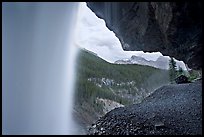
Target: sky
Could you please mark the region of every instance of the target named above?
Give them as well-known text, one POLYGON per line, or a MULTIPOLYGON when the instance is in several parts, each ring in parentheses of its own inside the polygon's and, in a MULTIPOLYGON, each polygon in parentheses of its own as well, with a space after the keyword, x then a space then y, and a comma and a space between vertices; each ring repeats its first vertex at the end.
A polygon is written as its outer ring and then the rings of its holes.
MULTIPOLYGON (((78 13, 77 29, 76 34, 76 38, 75 42, 79 47, 84 48, 95 53, 100 57, 105 60, 111 63, 113 63, 118 60, 131 58, 132 55, 140 56, 146 59, 147 60, 151 60, 156 61, 159 56, 164 56, 159 52, 154 52, 148 53, 150 52, 136 51, 124 51, 120 42, 118 38, 116 37, 114 32, 109 30, 106 26, 104 20, 97 17, 94 12, 93 12, 87 7, 86 2, 81 2, 80 7, 78 13)), ((177 65, 181 67, 185 70, 186 70, 186 66, 183 62, 176 59, 177 65)), ((169 55, 164 57, 166 57, 170 59, 169 55)))
POLYGON ((130 58, 133 55, 141 56, 145 58, 147 60, 153 60, 155 61, 158 57, 162 55, 160 52, 148 53, 149 52, 144 53, 143 51, 123 51, 121 44, 119 40, 115 35, 114 32, 110 31, 106 26, 104 20, 99 18, 87 7, 85 2, 81 2, 80 9, 78 17, 78 22, 77 29, 78 29, 76 37, 76 43, 79 47, 84 48, 93 52, 97 54, 98 56, 111 63, 113 63, 117 60, 130 58))

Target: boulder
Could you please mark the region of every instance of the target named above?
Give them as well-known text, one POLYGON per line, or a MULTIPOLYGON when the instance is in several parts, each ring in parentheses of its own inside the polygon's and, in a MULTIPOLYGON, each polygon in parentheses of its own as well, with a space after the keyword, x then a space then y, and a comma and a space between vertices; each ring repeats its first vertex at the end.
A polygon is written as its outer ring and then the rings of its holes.
POLYGON ((185 76, 185 75, 182 75, 178 76, 175 80, 175 82, 178 84, 186 83, 190 83, 190 81, 188 81, 188 77, 185 76))

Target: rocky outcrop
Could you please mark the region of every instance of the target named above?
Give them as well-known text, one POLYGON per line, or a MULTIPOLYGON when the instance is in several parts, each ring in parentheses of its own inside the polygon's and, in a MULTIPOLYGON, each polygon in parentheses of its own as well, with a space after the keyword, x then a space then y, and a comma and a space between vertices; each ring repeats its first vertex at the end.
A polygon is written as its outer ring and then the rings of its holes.
POLYGON ((107 99, 99 98, 98 99, 97 97, 96 102, 99 103, 103 104, 103 110, 104 114, 105 114, 110 111, 116 108, 120 107, 124 107, 125 106, 115 101, 107 99))
POLYGON ((191 82, 187 79, 189 78, 184 75, 181 75, 179 76, 176 78, 175 77, 175 82, 178 84, 186 83, 190 83, 191 82))
POLYGON ((142 103, 114 109, 101 118, 95 122, 89 130, 89 134, 94 135, 201 135, 202 133, 202 80, 199 80, 194 83, 182 84, 175 84, 164 86, 156 90, 155 92, 145 99, 142 103))
MULTIPOLYGON (((151 75, 150 75, 142 85, 140 85, 134 81, 128 81, 124 82, 122 81, 120 82, 113 79, 105 78, 97 78, 91 77, 93 78, 88 78, 88 82, 89 81, 93 83, 98 87, 101 88, 105 88, 114 94, 115 97, 118 97, 124 100, 126 100, 126 104, 135 103, 139 103, 146 97, 152 93, 152 89, 158 88, 159 87, 169 82, 168 78, 167 74, 163 73, 165 75, 163 75, 164 77, 162 79, 160 78, 156 80, 154 79, 160 74, 156 73, 151 75), (152 80, 153 79, 155 80, 152 80)), ((108 104, 107 101, 103 100, 107 103, 103 106, 107 106, 106 104, 108 104)), ((97 99, 98 101, 101 102, 101 101, 97 99)), ((162 73, 158 72, 161 74, 163 74, 162 73)), ((101 103, 104 104, 104 103, 105 102, 101 103)), ((114 104, 113 101, 112 103, 114 104)), ((109 108, 108 110, 110 110, 109 108)))
POLYGON ((107 26, 110 30, 114 31, 116 35, 119 39, 121 43, 124 50, 139 50, 151 52, 158 51, 165 55, 171 56, 183 61, 191 68, 197 69, 201 68, 202 62, 201 60, 202 54, 202 2, 195 1, 197 2, 116 2, 87 2, 88 7, 99 17, 105 20, 107 26))

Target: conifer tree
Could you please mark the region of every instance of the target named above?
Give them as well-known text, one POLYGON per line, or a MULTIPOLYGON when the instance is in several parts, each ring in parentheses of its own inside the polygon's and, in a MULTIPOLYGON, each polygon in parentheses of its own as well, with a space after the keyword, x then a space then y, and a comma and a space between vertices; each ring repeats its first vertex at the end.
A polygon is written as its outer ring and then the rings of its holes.
POLYGON ((174 59, 173 58, 172 56, 169 62, 169 72, 170 82, 173 83, 174 83, 174 79, 176 78, 176 63, 174 59))

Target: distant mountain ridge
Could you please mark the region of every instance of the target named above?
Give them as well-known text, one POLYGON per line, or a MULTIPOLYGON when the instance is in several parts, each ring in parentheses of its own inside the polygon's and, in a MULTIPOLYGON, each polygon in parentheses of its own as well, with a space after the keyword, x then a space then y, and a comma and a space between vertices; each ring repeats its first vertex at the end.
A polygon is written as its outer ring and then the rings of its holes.
MULTIPOLYGON (((151 60, 147 60, 144 58, 140 56, 137 56, 133 55, 130 59, 126 59, 118 60, 113 63, 118 64, 135 64, 144 65, 151 66, 156 68, 168 70, 169 68, 169 62, 170 58, 165 56, 159 56, 157 60, 155 61, 151 60)), ((181 61, 179 61, 175 59, 177 67, 178 69, 179 65, 183 70, 186 70, 186 68, 185 64, 181 61)))

